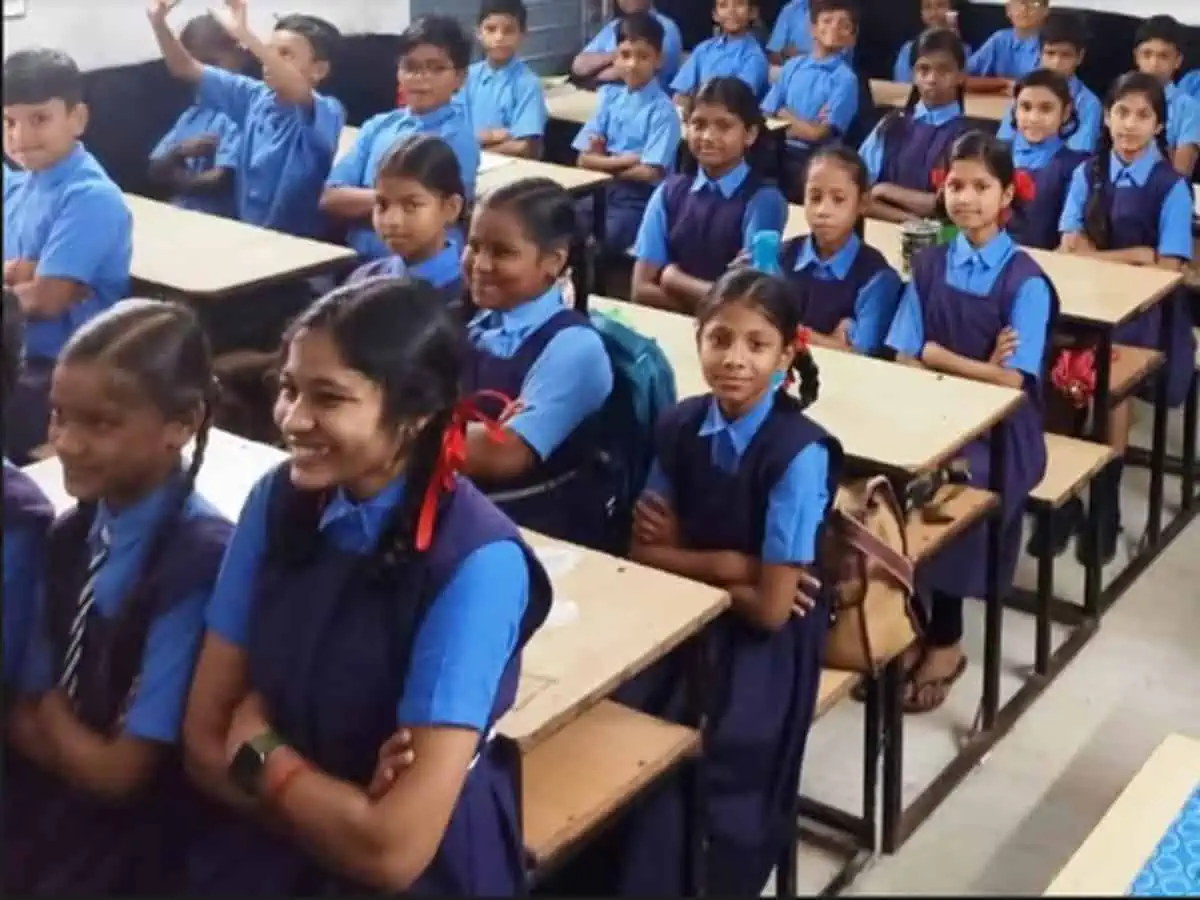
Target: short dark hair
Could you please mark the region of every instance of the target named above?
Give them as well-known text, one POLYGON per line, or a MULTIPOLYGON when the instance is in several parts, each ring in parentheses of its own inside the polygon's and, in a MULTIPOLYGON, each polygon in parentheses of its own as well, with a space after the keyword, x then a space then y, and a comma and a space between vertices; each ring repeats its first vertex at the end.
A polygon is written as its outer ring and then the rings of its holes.
POLYGON ((810 11, 810 20, 815 23, 821 13, 841 11, 846 12, 850 17, 856 29, 859 27, 861 13, 859 5, 855 0, 812 0, 810 11))
POLYGON ((619 21, 616 30, 618 43, 625 41, 642 41, 650 45, 658 52, 662 52, 665 39, 665 31, 662 25, 655 16, 649 13, 636 13, 622 16, 619 21))
POLYGON ((478 20, 481 25, 489 16, 510 16, 516 20, 521 31, 525 32, 527 28, 528 12, 523 0, 482 0, 478 20))
POLYGON ((1182 53, 1186 41, 1184 28, 1174 17, 1167 15, 1157 15, 1146 19, 1136 32, 1134 42, 1135 48, 1150 41, 1158 40, 1172 45, 1182 53))
POLYGON ((274 31, 286 30, 299 35, 306 39, 312 49, 313 59, 332 63, 341 41, 341 35, 337 28, 324 19, 306 14, 288 14, 276 20, 274 31))
POLYGON ((457 70, 464 70, 469 66, 472 49, 471 41, 458 21, 453 17, 441 15, 431 15, 418 18, 409 25, 400 36, 398 46, 399 57, 404 57, 421 45, 428 45, 440 48, 445 52, 457 70))
POLYGON ((198 55, 202 48, 211 48, 215 50, 236 49, 237 43, 212 15, 206 12, 189 20, 180 33, 179 38, 184 47, 194 56, 198 55))
POLYGON ((1069 10, 1056 9, 1050 12, 1041 28, 1040 35, 1042 46, 1050 44, 1070 44, 1081 52, 1086 51, 1090 38, 1090 32, 1086 18, 1080 13, 1069 10))
POLYGON ((35 48, 15 52, 6 58, 4 63, 2 85, 3 105, 30 105, 46 103, 53 100, 61 100, 70 109, 83 101, 83 77, 75 61, 68 55, 60 50, 45 48, 35 48))

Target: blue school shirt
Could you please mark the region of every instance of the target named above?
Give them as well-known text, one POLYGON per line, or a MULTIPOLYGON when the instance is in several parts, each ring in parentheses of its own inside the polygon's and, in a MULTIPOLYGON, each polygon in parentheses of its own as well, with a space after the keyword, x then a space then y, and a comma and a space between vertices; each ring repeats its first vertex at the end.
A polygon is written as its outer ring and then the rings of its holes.
MULTIPOLYGON (((1076 77, 1072 76, 1069 82, 1070 93, 1079 122, 1076 130, 1066 141, 1068 148, 1084 153, 1090 153, 1094 151, 1103 122, 1103 107, 1100 100, 1076 77)), ((997 137, 1001 140, 1012 142, 1015 132, 1014 118, 1015 112, 1015 104, 1010 104, 1000 122, 997 137)))
POLYGON ((981 47, 968 58, 967 71, 971 76, 998 77, 1019 79, 1040 67, 1041 55, 1041 38, 1039 33, 1026 38, 1020 38, 1012 27, 994 32, 981 47))
MULTIPOLYGON (((850 341, 855 350, 864 353, 873 353, 881 347, 898 305, 902 284, 900 276, 888 266, 879 272, 859 291, 855 300, 853 321, 849 331, 850 341)), ((817 255, 814 241, 811 236, 806 239, 794 266, 795 272, 802 272, 811 267, 816 278, 822 281, 845 281, 862 247, 862 240, 853 233, 846 245, 828 260, 821 260, 817 255)))
POLYGON ((79 143, 64 159, 45 170, 29 173, 14 184, 3 205, 5 262, 16 259, 37 261, 37 277, 65 279, 89 286, 89 295, 57 318, 26 321, 24 347, 28 358, 53 360, 78 327, 128 294, 132 251, 132 218, 122 194, 96 159, 79 143))
MULTIPOLYGON (((1192 230, 1193 200, 1191 189, 1181 177, 1178 182, 1168 193, 1159 214, 1159 243, 1156 249, 1159 256, 1191 260, 1193 247, 1192 230)), ((1084 221, 1087 199, 1090 161, 1080 164, 1073 173, 1058 228, 1062 234, 1081 233, 1085 230, 1084 221)), ((1151 142, 1136 159, 1128 165, 1114 152, 1110 155, 1109 176, 1113 185, 1144 187, 1157 163, 1163 158, 1157 144, 1151 142)))
MULTIPOLYGON (((183 141, 214 134, 218 141, 213 160, 193 158, 187 161, 188 170, 195 175, 214 168, 236 170, 240 151, 240 134, 237 124, 222 112, 198 105, 194 105, 185 110, 151 152, 150 160, 160 160, 183 141)), ((207 195, 185 194, 172 198, 173 205, 217 215, 230 216, 236 213, 233 190, 226 190, 219 194, 207 195)))
POLYGON ((1183 76, 1178 82, 1178 86, 1183 92, 1187 93, 1200 102, 1200 69, 1196 69, 1183 76))
MULTIPOLYGON (((866 166, 871 185, 877 184, 881 176, 884 163, 884 143, 881 130, 886 121, 886 117, 872 131, 861 146, 859 152, 866 166)), ((933 126, 940 126, 964 115, 961 105, 957 102, 931 108, 926 106, 923 102, 919 102, 909 114, 914 121, 927 123, 933 126)))
MULTIPOLYGON (((797 565, 814 563, 816 554, 816 537, 828 505, 828 451, 822 443, 815 442, 804 448, 791 462, 769 494, 764 540, 760 554, 762 563, 776 565, 797 565)), ((698 432, 701 437, 712 437, 711 461, 714 467, 729 473, 735 473, 754 437, 769 415, 778 397, 777 390, 770 389, 744 415, 732 421, 726 419, 714 397, 698 432)), ((656 458, 647 481, 646 492, 657 494, 669 502, 673 499, 674 488, 656 458)))
MULTIPOLYGON (((5 529, 3 535, 3 643, 4 653, 3 668, 5 684, 16 684, 21 677, 26 651, 29 645, 40 599, 42 565, 46 534, 43 528, 24 527, 16 530, 5 529)), ((7 469, 15 469, 6 457, 2 464, 7 469)))
MULTIPOLYGON (((499 680, 517 644, 521 621, 528 601, 529 579, 523 552, 513 541, 499 541, 474 550, 463 562, 432 603, 416 635, 402 694, 397 700, 397 724, 468 727, 482 732, 487 726, 499 680)), ((207 628, 241 648, 247 647, 254 592, 253 586, 265 560, 272 475, 267 475, 257 483, 247 498, 221 568, 207 614, 207 628)), ((344 552, 365 555, 372 553, 389 518, 404 496, 405 486, 401 476, 368 501, 357 502, 339 488, 321 514, 319 528, 323 536, 344 552)))
MULTIPOLYGON (((662 62, 658 75, 659 82, 665 87, 669 85, 679 70, 683 49, 683 43, 680 30, 674 20, 660 13, 652 7, 649 11, 662 26, 664 32, 662 62)), ((583 49, 581 53, 615 53, 618 45, 617 34, 620 20, 618 16, 606 24, 583 49)))
POLYGON ((486 60, 478 61, 470 66, 462 95, 467 105, 473 132, 477 134, 484 130, 503 128, 508 131, 513 139, 541 138, 545 133, 548 116, 543 89, 539 78, 523 60, 514 58, 497 70, 486 60))
MULTIPOLYGON (((893 68, 892 80, 901 83, 912 83, 914 75, 912 52, 917 39, 911 39, 903 44, 897 55, 893 68)), ((965 56, 970 57, 973 51, 970 46, 964 43, 965 56)))
MULTIPOLYGON (((170 744, 177 740, 203 632, 205 611, 211 592, 202 588, 184 598, 152 621, 147 635, 137 689, 123 726, 124 732, 139 738, 170 744)), ((109 620, 118 614, 138 576, 154 535, 174 498, 174 481, 162 485, 133 506, 116 512, 101 501, 88 536, 89 554, 97 554, 106 539, 110 554, 95 579, 95 611, 109 620)), ((54 687, 58 666, 47 634, 40 628, 29 649, 21 685, 23 690, 37 695, 54 687)), ((183 506, 184 519, 218 515, 213 507, 194 492, 183 506)))
POLYGON ((197 104, 225 113, 240 128, 240 151, 236 167, 235 206, 238 218, 247 223, 307 237, 322 237, 325 225, 318 208, 323 183, 332 163, 345 119, 345 112, 337 99, 313 92, 311 109, 282 103, 273 90, 261 81, 206 65, 197 93, 197 104))
POLYGON ((1200 145, 1200 102, 1174 84, 1168 84, 1165 91, 1168 105, 1167 134, 1167 146, 1173 151, 1181 146, 1192 145, 1200 145))
MULTIPOLYGON (((1022 284, 1012 302, 1009 326, 1015 330, 1019 340, 1018 347, 1004 366, 1040 379, 1051 307, 1050 287, 1043 278, 1031 278, 1022 284)), ((946 278, 950 287, 982 297, 987 297, 1009 260, 1020 249, 1006 232, 1001 231, 982 248, 974 248, 962 234, 954 238, 947 255, 946 278)), ((914 282, 908 282, 885 343, 900 354, 919 358, 925 344, 922 301, 914 282)), ((946 347, 953 353, 956 347, 946 347)))
MULTIPOLYGON (((669 265, 668 233, 669 227, 665 198, 665 186, 660 184, 650 197, 638 233, 633 253, 638 260, 661 266, 669 265)), ((759 231, 783 232, 787 217, 787 202, 776 186, 764 183, 747 202, 742 228, 744 249, 749 249, 753 235, 759 231)), ((714 181, 700 168, 692 183, 689 193, 698 193, 706 188, 718 190, 725 199, 732 198, 750 174, 750 167, 743 160, 732 170, 714 181)))
MULTIPOLYGON (((817 121, 822 109, 827 111, 825 120, 837 134, 846 134, 858 112, 859 82, 852 69, 840 55, 818 59, 811 56, 796 57, 785 63, 779 78, 771 87, 761 107, 767 115, 774 115, 785 107, 803 121, 817 121)), ((789 145, 807 149, 810 144, 800 140, 788 138, 789 145)))
POLYGON ((769 82, 769 62, 758 40, 752 35, 731 36, 723 34, 704 41, 695 48, 671 83, 670 88, 672 92, 689 95, 695 94, 703 84, 714 77, 727 76, 738 77, 748 85, 757 97, 761 98, 767 90, 769 82))
POLYGON ((436 287, 443 287, 462 279, 461 264, 462 249, 458 244, 448 240, 447 245, 440 251, 431 257, 410 267, 399 255, 394 254, 365 264, 354 271, 347 280, 349 284, 373 277, 400 277, 406 275, 424 280, 436 287))
POLYGON ((3 166, 3 199, 5 204, 7 204, 11 195, 15 192, 28 177, 28 173, 21 169, 14 168, 5 162, 3 166))
MULTIPOLYGON (((613 377, 611 363, 600 336, 590 327, 570 327, 561 331, 551 339, 525 376, 520 397, 523 407, 505 426, 520 436, 544 461, 586 420, 601 408, 612 391, 613 377)), ((468 337, 473 345, 495 356, 510 359, 528 338, 565 306, 561 289, 556 285, 538 297, 507 311, 486 310, 478 313, 468 325, 468 337)))
POLYGON ((1036 172, 1051 162, 1063 146, 1063 139, 1056 136, 1037 144, 1030 143, 1022 134, 1017 134, 1012 140, 1011 148, 1014 166, 1018 169, 1036 172))
POLYGON ((808 55, 812 50, 811 27, 811 14, 809 0, 791 0, 779 12, 766 45, 768 52, 781 53, 786 45, 792 45, 800 55, 808 55))
POLYGON ((602 135, 607 142, 607 154, 639 153, 642 164, 660 167, 669 172, 673 171, 679 150, 682 128, 678 112, 662 86, 656 81, 651 81, 636 92, 624 84, 603 86, 600 90, 596 111, 575 137, 571 146, 578 151, 586 151, 592 135, 602 135))
MULTIPOLYGON (((451 102, 427 113, 416 113, 406 107, 373 116, 364 123, 353 146, 348 153, 335 163, 326 183, 327 187, 374 188, 379 165, 401 138, 414 134, 431 134, 445 140, 459 160, 462 178, 469 198, 473 197, 480 161, 480 148, 465 105, 457 101, 451 102)), ((365 259, 375 259, 387 256, 391 253, 368 222, 353 224, 347 232, 347 244, 365 259)))

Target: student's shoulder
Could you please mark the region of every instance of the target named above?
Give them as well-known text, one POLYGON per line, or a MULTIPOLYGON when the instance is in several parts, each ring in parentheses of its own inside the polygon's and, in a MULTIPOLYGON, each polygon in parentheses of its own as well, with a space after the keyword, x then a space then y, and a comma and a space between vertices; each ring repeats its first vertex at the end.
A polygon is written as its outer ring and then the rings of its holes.
POLYGON ((93 209, 107 211, 125 218, 131 217, 123 194, 120 188, 97 159, 85 149, 83 158, 63 187, 64 200, 85 199, 93 209))
POLYGON ((379 132, 395 128, 413 118, 406 108, 397 108, 375 114, 364 121, 359 131, 359 139, 376 136, 379 132))
POLYGON ((183 511, 183 516, 187 521, 206 520, 214 520, 229 525, 230 521, 217 507, 211 499, 197 489, 189 495, 184 504, 183 511))

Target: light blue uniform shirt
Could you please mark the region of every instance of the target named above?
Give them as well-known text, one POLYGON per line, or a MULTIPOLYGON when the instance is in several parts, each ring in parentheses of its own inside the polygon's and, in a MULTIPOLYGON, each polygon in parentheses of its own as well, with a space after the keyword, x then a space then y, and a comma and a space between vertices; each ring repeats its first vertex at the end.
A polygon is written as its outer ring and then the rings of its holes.
MULTIPOLYGON (((916 43, 916 39, 911 39, 903 44, 897 55, 894 65, 892 80, 901 83, 912 83, 914 78, 914 70, 912 56, 913 49, 916 43)), ((964 54, 969 58, 973 52, 970 46, 964 43, 964 54)))
MULTIPOLYGON (((1069 82, 1071 96, 1079 122, 1076 130, 1067 140, 1067 146, 1073 150, 1086 153, 1090 153, 1094 151, 1103 122, 1103 106, 1099 99, 1076 77, 1072 76, 1069 82)), ((1011 142, 1015 133, 1014 118, 1015 104, 1010 104, 1000 123, 997 135, 999 139, 1011 142)))
MULTIPOLYGON (((374 188, 380 165, 391 149, 403 138, 413 134, 432 134, 445 141, 457 157, 468 198, 472 198, 481 158, 479 145, 464 104, 453 101, 430 112, 418 114, 406 107, 373 116, 364 123, 352 148, 334 165, 326 183, 327 187, 347 187, 374 188)), ((377 235, 369 222, 353 224, 348 230, 347 244, 365 259, 376 259, 390 255, 388 248, 377 235)))
POLYGON ((22 169, 11 166, 6 161, 3 166, 3 200, 6 205, 10 198, 27 178, 29 174, 22 169))
MULTIPOLYGON (((481 731, 486 728, 500 679, 518 643, 520 626, 528 600, 529 576, 523 553, 515 542, 502 541, 482 546, 468 556, 433 601, 417 633, 402 694, 397 700, 397 725, 466 727, 481 731)), ((252 604, 257 600, 252 587, 265 560, 271 487, 270 476, 265 476, 250 492, 224 560, 207 614, 208 628, 240 647, 247 647, 252 604)), ((400 477, 369 501, 356 502, 339 489, 322 513, 319 530, 341 550, 363 556, 373 551, 392 510, 401 502, 405 487, 400 477)))
POLYGON ((596 111, 575 137, 571 146, 578 151, 586 151, 593 134, 605 137, 608 155, 638 153, 643 164, 660 167, 667 172, 673 171, 678 154, 682 128, 677 109, 658 81, 652 81, 635 92, 624 84, 602 86, 596 111))
MULTIPOLYGON (((774 115, 785 107, 801 120, 817 122, 823 109, 827 111, 824 119, 835 133, 843 135, 848 131, 858 111, 859 82, 854 72, 841 56, 826 57, 821 59, 805 56, 791 59, 784 65, 779 78, 771 87, 761 107, 767 115, 774 115)), ((808 149, 809 143, 790 138, 788 144, 808 149)))
MULTIPOLYGON (((633 251, 636 259, 655 265, 664 267, 672 261, 669 256, 668 241, 669 224, 665 199, 665 186, 660 184, 649 198, 633 251)), ((761 230, 783 232, 787 218, 787 201, 774 184, 763 184, 748 201, 743 219, 743 249, 749 249, 752 236, 761 230)), ((693 180, 690 190, 693 195, 705 189, 716 190, 726 199, 732 198, 751 173, 748 166, 743 160, 733 169, 714 181, 701 168, 693 180)))
POLYGON ((56 359, 64 344, 81 325, 128 294, 132 251, 132 218, 120 190, 96 159, 79 144, 63 159, 47 169, 17 179, 3 205, 5 262, 17 259, 37 262, 37 277, 69 280, 89 287, 90 295, 53 319, 27 320, 25 330, 25 354, 32 359, 56 359))
MULTIPOLYGON (((178 738, 187 696, 204 629, 204 618, 211 591, 202 588, 183 598, 153 620, 147 635, 136 691, 123 726, 126 734, 163 743, 174 743, 178 738)), ((173 497, 173 482, 160 487, 134 505, 116 513, 101 502, 88 537, 89 556, 99 552, 104 535, 108 539, 109 554, 95 581, 95 604, 92 612, 109 620, 118 615, 136 581, 152 541, 173 497)), ((29 649, 21 685, 24 691, 36 694, 53 688, 60 661, 55 658, 44 630, 40 627, 29 649)), ((197 494, 191 494, 183 509, 184 519, 217 515, 213 507, 197 494)))
MULTIPOLYGON (((864 141, 860 148, 859 152, 866 166, 871 185, 878 183, 881 177, 884 165, 884 143, 882 132, 885 122, 881 121, 864 141)), ((931 108, 919 101, 910 114, 914 121, 927 123, 935 127, 943 125, 962 116, 963 111, 958 101, 945 105, 931 108)))
MULTIPOLYGON (((611 363, 600 336, 590 327, 569 327, 552 337, 526 375, 519 394, 523 407, 505 426, 520 436, 544 462, 587 418, 599 411, 612 391, 613 377, 611 363)), ((473 345, 495 356, 508 359, 514 356, 523 343, 565 306, 561 289, 555 285, 537 298, 506 311, 482 311, 473 318, 468 327, 468 337, 473 345)))
MULTIPOLYGON (((1009 325, 1018 335, 1018 347, 1004 366, 1040 379, 1052 304, 1050 288, 1044 278, 1029 278, 1022 284, 1012 302, 1009 325)), ((947 255, 946 280, 950 287, 982 298, 988 295, 1010 259, 1020 249, 1006 232, 1002 231, 982 248, 974 248, 962 234, 954 238, 947 255)), ((886 344, 901 354, 919 358, 926 342, 922 312, 922 300, 915 283, 910 281, 903 294, 895 318, 887 335, 886 344)), ((957 347, 947 346, 951 352, 958 352, 957 347)))
MULTIPOLYGON (((855 300, 853 321, 848 335, 854 349, 863 353, 874 353, 883 346, 884 338, 895 314, 901 293, 902 283, 898 274, 889 267, 877 273, 859 292, 855 300)), ((812 268, 814 277, 822 281, 845 281, 862 247, 862 240, 853 233, 845 246, 827 260, 819 260, 812 236, 805 240, 794 267, 796 273, 812 268)))
MULTIPOLYGON (((210 159, 190 158, 187 162, 187 168, 194 175, 214 168, 235 170, 241 152, 239 128, 235 122, 224 113, 208 107, 193 105, 184 111, 151 152, 150 160, 160 160, 182 142, 208 135, 216 137, 217 145, 214 157, 210 159)), ((172 203, 183 208, 224 216, 235 215, 233 190, 227 189, 219 194, 193 195, 185 194, 172 198, 172 203)))
POLYGON ((968 58, 967 73, 973 76, 1019 79, 1040 67, 1041 57, 1041 39, 1039 34, 1020 39, 1012 27, 994 32, 981 47, 968 58))
MULTIPOLYGON (((661 68, 658 73, 658 79, 663 87, 668 86, 679 70, 683 49, 683 43, 680 29, 674 20, 660 13, 652 7, 649 11, 662 26, 664 32, 661 68)), ((583 49, 581 53, 615 53, 618 45, 617 34, 619 23, 619 17, 607 23, 583 49)))
MULTIPOLYGON (((3 534, 3 645, 4 651, 3 670, 5 684, 17 684, 24 666, 24 660, 31 638, 41 591, 41 576, 44 563, 45 529, 30 523, 18 529, 5 527, 3 534)), ((7 469, 15 469, 7 458, 2 465, 7 469)))
POLYGON ((1165 89, 1168 104, 1167 145, 1173 151, 1181 146, 1200 145, 1200 101, 1174 84, 1168 84, 1165 89))
POLYGON ((811 14, 809 0, 791 0, 779 12, 766 45, 768 52, 781 53, 786 46, 792 45, 799 55, 808 55, 812 50, 811 27, 811 14))
POLYGON ((320 237, 325 223, 318 207, 323 184, 333 160, 346 115, 338 100, 313 91, 311 109, 282 103, 273 90, 262 81, 212 67, 205 67, 197 95, 197 104, 225 113, 240 128, 240 154, 236 168, 236 207, 238 218, 251 224, 308 237, 320 237))
POLYGON ((524 61, 514 58, 497 70, 485 59, 470 65, 462 95, 467 105, 473 131, 476 135, 483 130, 504 129, 515 139, 542 138, 545 132, 548 116, 543 89, 539 78, 524 61))
MULTIPOLYGON (((1181 176, 1167 195, 1159 214, 1159 243, 1156 249, 1159 256, 1190 260, 1192 256, 1192 231, 1193 197, 1186 181, 1181 176)), ((1072 177, 1060 219, 1059 229, 1062 234, 1083 233, 1085 211, 1088 197, 1089 161, 1077 167, 1072 177)), ((1110 156, 1109 173, 1111 184, 1118 186, 1144 187, 1157 163, 1163 158, 1157 144, 1152 143, 1128 166, 1114 152, 1110 156)))
POLYGON ((758 98, 762 97, 768 88, 769 78, 769 65, 766 55, 757 39, 751 34, 732 36, 722 34, 702 42, 694 49, 670 85, 671 92, 688 95, 695 94, 704 83, 715 77, 727 76, 738 77, 747 84, 758 98))
POLYGON ((1178 85, 1181 90, 1190 95, 1200 103, 1200 69, 1196 69, 1186 74, 1178 81, 1178 85))
MULTIPOLYGON (((769 494, 764 540, 760 555, 762 563, 776 565, 806 565, 815 562, 817 533, 829 504, 828 477, 828 450, 821 443, 811 443, 797 454, 769 494)), ((698 432, 700 437, 712 437, 711 460, 714 467, 729 473, 735 473, 754 437, 771 412, 779 394, 772 388, 745 415, 731 421, 724 417, 714 397, 698 432)), ((674 487, 656 458, 647 481, 646 492, 657 494, 670 503, 674 497, 674 487)))
POLYGON ((1043 168, 1051 162, 1063 146, 1063 140, 1059 137, 1052 137, 1038 144, 1031 144, 1022 134, 1017 134, 1012 140, 1011 148, 1014 166, 1018 169, 1035 172, 1043 168))
POLYGON ((365 264, 354 271, 348 279, 349 284, 373 277, 401 277, 406 275, 424 280, 436 287, 444 287, 462 279, 461 264, 462 249, 458 244, 448 239, 447 245, 443 249, 426 260, 410 266, 398 255, 394 254, 365 264))

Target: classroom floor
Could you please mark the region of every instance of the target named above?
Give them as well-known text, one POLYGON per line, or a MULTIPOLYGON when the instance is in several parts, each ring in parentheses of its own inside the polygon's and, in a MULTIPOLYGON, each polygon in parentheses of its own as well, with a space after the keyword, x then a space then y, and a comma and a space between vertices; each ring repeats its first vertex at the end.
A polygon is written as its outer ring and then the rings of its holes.
MULTIPOLYGON (((1108 612, 1097 635, 976 771, 970 775, 894 857, 880 857, 847 894, 1040 895, 1156 746, 1171 731, 1200 736, 1200 523, 1197 519, 1108 612)), ((907 718, 905 751, 906 803, 914 797, 954 754, 953 731, 969 727, 979 699, 984 606, 976 603, 969 613, 967 645, 972 665, 943 709, 928 716, 907 718)), ((821 720, 811 733, 804 777, 805 794, 857 809, 862 715, 859 705, 847 701, 821 720)), ((1004 635, 1005 699, 1018 688, 1017 670, 1033 663, 1033 619, 1006 611, 1004 635)), ((1123 482, 1126 538, 1130 542, 1141 533, 1149 478, 1145 470, 1129 469, 1123 482)), ((802 847, 799 875, 801 894, 819 889, 834 872, 834 864, 818 850, 802 847)), ((1060 596, 1077 601, 1082 595, 1082 577, 1071 551, 1056 567, 1060 596)), ((1018 573, 1018 584, 1034 586, 1034 560, 1025 557, 1018 573)), ((1149 446, 1149 412, 1142 409, 1136 442, 1149 446)), ((1167 478, 1167 509, 1172 513, 1178 494, 1178 481, 1167 478)), ((1172 453, 1179 453, 1181 416, 1173 416, 1172 453)))

